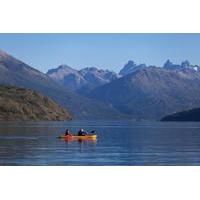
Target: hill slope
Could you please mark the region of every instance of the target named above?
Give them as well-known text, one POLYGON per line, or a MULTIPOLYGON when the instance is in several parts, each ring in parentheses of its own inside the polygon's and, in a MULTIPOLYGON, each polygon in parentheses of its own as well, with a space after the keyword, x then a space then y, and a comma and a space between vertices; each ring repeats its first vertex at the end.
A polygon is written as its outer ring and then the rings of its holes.
POLYGON ((26 89, 7 86, 0 86, 0 120, 18 120, 16 121, 23 120, 67 120, 71 119, 69 112, 62 108, 58 105, 52 100, 34 91, 26 89))
POLYGON ((172 114, 173 115, 168 115, 162 118, 161 121, 200 121, 200 108, 197 108, 189 110, 176 113, 172 114))
POLYGON ((169 70, 161 68, 153 67, 148 67, 134 72, 103 86, 97 88, 88 95, 92 98, 97 99, 109 104, 121 112, 126 114, 135 119, 159 119, 164 116, 168 114, 176 112, 193 108, 200 106, 200 73, 194 70, 186 69, 176 71, 174 70, 169 70))
POLYGON ((22 62, 2 51, 0 51, 0 84, 17 86, 18 87, 22 87, 32 89, 38 91, 54 100, 60 105, 67 109, 73 114, 74 118, 85 119, 91 119, 114 118, 119 116, 119 112, 116 111, 110 107, 100 102, 97 102, 81 96, 70 91, 63 87, 45 74, 33 68, 22 62))

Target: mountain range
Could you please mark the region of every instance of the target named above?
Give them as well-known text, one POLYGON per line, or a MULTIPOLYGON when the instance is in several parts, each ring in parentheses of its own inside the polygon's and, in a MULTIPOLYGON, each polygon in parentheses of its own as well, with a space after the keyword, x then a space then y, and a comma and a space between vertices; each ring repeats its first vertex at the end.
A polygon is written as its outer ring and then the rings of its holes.
POLYGON ((185 69, 181 71, 177 71, 169 70, 163 68, 153 67, 148 67, 136 71, 112 82, 108 84, 102 86, 95 89, 89 94, 90 98, 98 99, 107 104, 111 105, 115 108, 121 112, 131 116, 131 118, 140 120, 141 119, 159 119, 167 114, 191 108, 200 106, 200 85, 200 73, 189 69, 185 69))
POLYGON ((103 85, 112 81, 120 77, 121 76, 112 71, 106 70, 98 69, 94 67, 86 68, 80 70, 76 70, 66 65, 62 65, 55 69, 50 69, 47 73, 47 75, 65 87, 73 91, 75 91, 81 94, 86 94, 93 89, 99 86, 103 85))
POLYGON ((9 85, 33 89, 49 97, 68 110, 77 119, 100 119, 127 118, 137 120, 158 120, 164 116, 184 110, 200 107, 200 67, 197 65, 191 65, 187 60, 179 64, 173 64, 169 59, 164 63, 163 67, 149 66, 145 64, 137 64, 133 61, 129 60, 118 73, 108 70, 99 69, 94 67, 85 68, 78 70, 72 68, 66 65, 62 65, 57 68, 51 69, 45 74, 33 68, 0 50, 0 84, 9 85))
POLYGON ((129 60, 120 71, 119 74, 114 73, 107 70, 99 70, 96 68, 88 68, 77 71, 65 66, 53 70, 49 70, 48 73, 52 78, 65 86, 71 87, 79 93, 83 94, 92 99, 100 101, 108 105, 129 117, 129 118, 137 120, 147 119, 151 120, 154 119, 158 120, 162 117, 168 114, 200 106, 200 96, 196 95, 200 92, 200 67, 196 65, 191 65, 187 60, 182 62, 181 64, 173 64, 169 59, 164 63, 163 67, 148 66, 145 64, 137 64, 133 61, 129 60), (93 77, 92 81, 83 75, 88 74, 93 77), (112 74, 108 79, 102 78, 106 74, 112 74), (100 76, 103 81, 99 82, 100 76), (85 74, 81 72, 85 70, 85 74), (73 80, 72 77, 72 71, 73 73, 73 80), (86 84, 86 78, 88 82, 86 84), (91 85, 88 88, 87 85, 91 85))

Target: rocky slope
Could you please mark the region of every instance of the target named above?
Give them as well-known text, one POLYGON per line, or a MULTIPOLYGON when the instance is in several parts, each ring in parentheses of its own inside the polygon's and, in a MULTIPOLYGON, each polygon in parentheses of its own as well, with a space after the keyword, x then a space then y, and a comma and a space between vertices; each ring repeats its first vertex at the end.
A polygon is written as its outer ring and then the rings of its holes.
POLYGON ((39 93, 31 90, 20 88, 8 86, 2 86, 1 84, 0 89, 0 120, 6 120, 4 121, 11 120, 17 121, 22 120, 70 120, 71 116, 68 111, 62 108, 52 100, 50 98, 46 97, 39 93))

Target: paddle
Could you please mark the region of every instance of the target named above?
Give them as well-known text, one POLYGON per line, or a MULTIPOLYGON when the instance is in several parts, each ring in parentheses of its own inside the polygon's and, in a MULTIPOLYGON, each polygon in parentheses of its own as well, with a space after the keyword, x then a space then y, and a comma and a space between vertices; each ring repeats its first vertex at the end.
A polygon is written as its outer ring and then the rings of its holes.
POLYGON ((93 130, 89 133, 95 133, 95 130, 93 130))

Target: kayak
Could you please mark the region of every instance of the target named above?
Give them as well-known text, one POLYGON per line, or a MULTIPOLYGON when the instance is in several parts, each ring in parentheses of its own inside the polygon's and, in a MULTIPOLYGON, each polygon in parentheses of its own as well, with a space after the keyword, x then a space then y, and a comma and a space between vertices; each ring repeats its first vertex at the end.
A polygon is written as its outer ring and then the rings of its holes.
POLYGON ((86 135, 84 136, 70 135, 65 136, 67 135, 60 135, 59 137, 60 139, 73 140, 96 140, 97 139, 97 135, 86 135))

